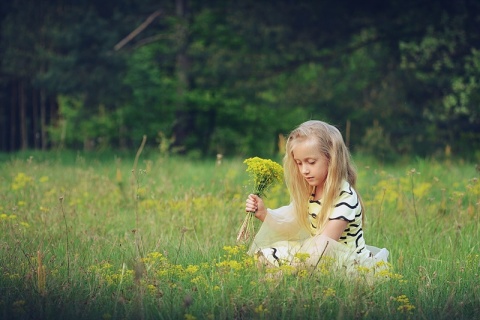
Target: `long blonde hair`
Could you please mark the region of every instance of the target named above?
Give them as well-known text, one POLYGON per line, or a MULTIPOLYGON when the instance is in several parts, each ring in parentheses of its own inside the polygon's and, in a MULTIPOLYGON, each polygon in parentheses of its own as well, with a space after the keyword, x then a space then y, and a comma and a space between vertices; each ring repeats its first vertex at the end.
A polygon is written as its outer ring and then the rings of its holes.
MULTIPOLYGON (((335 204, 335 200, 338 198, 340 189, 344 180, 348 181, 355 190, 357 175, 350 154, 344 142, 341 134, 337 128, 324 122, 316 120, 311 120, 303 123, 291 132, 287 139, 284 160, 285 181, 291 197, 297 217, 303 226, 308 227, 308 201, 313 189, 307 182, 302 175, 293 157, 293 148, 300 142, 307 140, 313 141, 318 149, 328 160, 328 164, 327 177, 323 188, 322 207, 318 217, 318 233, 322 232, 328 220, 329 212, 335 204)), ((357 192, 361 204, 362 204, 360 196, 357 192)))

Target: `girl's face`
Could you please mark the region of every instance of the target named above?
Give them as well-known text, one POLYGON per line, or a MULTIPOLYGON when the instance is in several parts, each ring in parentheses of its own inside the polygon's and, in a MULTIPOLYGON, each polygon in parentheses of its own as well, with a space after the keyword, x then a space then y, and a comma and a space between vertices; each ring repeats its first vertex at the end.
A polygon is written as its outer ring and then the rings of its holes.
POLYGON ((298 169, 309 185, 319 187, 322 191, 328 172, 328 160, 320 151, 314 140, 310 139, 305 140, 297 143, 292 150, 292 154, 298 169))

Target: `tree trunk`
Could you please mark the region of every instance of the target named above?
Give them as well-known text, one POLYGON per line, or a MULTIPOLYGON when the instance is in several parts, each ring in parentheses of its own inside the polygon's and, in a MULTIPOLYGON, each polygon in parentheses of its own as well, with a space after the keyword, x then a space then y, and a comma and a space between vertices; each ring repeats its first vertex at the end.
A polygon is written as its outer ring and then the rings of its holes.
POLYGON ((1 139, 0 144, 0 151, 5 151, 7 146, 7 133, 8 127, 6 119, 6 108, 4 105, 0 105, 0 135, 1 139))
POLYGON ((175 115, 175 123, 173 127, 173 132, 175 139, 173 146, 182 148, 193 124, 191 114, 189 113, 186 99, 186 95, 189 89, 189 58, 187 54, 188 42, 188 28, 187 15, 188 11, 187 4, 187 0, 176 0, 176 14, 179 19, 176 28, 177 51, 176 56, 176 67, 177 89, 177 101, 175 115))
POLYGON ((40 119, 39 114, 39 97, 38 90, 36 90, 32 89, 32 108, 31 117, 32 127, 33 141, 33 145, 34 149, 39 149, 40 143, 40 127, 39 123, 40 119))
POLYGON ((23 82, 21 81, 19 84, 19 101, 20 117, 19 122, 20 120, 20 132, 21 150, 27 150, 28 148, 28 138, 27 134, 28 134, 27 126, 26 105, 26 100, 25 87, 23 82))
POLYGON ((46 97, 45 90, 41 88, 40 93, 40 129, 41 149, 45 151, 47 146, 46 142, 47 138, 46 125, 46 116, 47 112, 46 107, 46 97))
POLYGON ((10 125, 10 144, 8 150, 12 151, 17 149, 16 134, 17 121, 16 113, 18 106, 17 104, 18 102, 19 83, 17 82, 12 83, 11 102, 10 125))

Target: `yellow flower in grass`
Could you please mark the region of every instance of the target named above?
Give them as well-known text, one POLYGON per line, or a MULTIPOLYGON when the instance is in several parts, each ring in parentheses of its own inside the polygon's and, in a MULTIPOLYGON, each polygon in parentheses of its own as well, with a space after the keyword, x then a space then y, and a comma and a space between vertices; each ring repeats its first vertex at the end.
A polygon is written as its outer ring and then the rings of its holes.
POLYGON ((260 314, 265 314, 269 313, 269 310, 262 305, 264 304, 260 304, 259 306, 254 309, 255 313, 260 314))
POLYGON ((217 267, 230 269, 234 271, 239 271, 243 269, 243 265, 239 262, 235 260, 226 260, 228 261, 223 261, 216 264, 217 267))
POLYGON ((223 249, 225 251, 229 254, 231 255, 235 255, 244 250, 246 246, 240 245, 237 246, 224 246, 223 249))
POLYGON ((401 282, 405 282, 405 280, 403 280, 403 275, 395 273, 392 272, 386 269, 384 269, 379 271, 378 270, 375 274, 375 277, 380 278, 389 279, 398 280, 401 282))
POLYGON ((358 273, 361 274, 366 274, 370 273, 371 270, 372 272, 372 269, 368 267, 362 266, 357 266, 355 267, 358 273))
POLYGON ((242 261, 242 265, 243 264, 245 268, 249 268, 255 265, 255 258, 250 256, 245 256, 242 261))
POLYGON ((400 296, 392 298, 391 299, 396 302, 400 304, 399 305, 397 308, 397 310, 403 313, 411 313, 415 308, 415 306, 410 303, 409 298, 405 295, 400 295, 400 296))
POLYGON ((185 270, 186 272, 190 274, 194 274, 199 270, 199 266, 195 265, 188 265, 186 269, 185 270))
POLYGON ((337 294, 336 293, 335 289, 329 287, 329 288, 324 289, 323 292, 324 297, 333 297, 337 294))
POLYGON ((201 283, 205 283, 206 281, 204 277, 202 276, 197 276, 190 280, 191 283, 197 284, 197 285, 201 283))
POLYGON ((155 251, 156 252, 151 252, 147 254, 147 257, 154 259, 159 259, 163 257, 164 256, 160 253, 155 251))
POLYGON ((317 265, 315 270, 321 274, 324 275, 328 275, 330 274, 332 269, 335 265, 336 261, 335 258, 326 256, 324 256, 319 262, 317 265))
POLYGON ((298 275, 299 278, 306 278, 309 274, 309 272, 305 269, 303 269, 299 271, 297 275, 298 275))
POLYGON ((24 173, 20 172, 15 177, 11 185, 11 189, 15 191, 16 190, 22 189, 33 182, 33 178, 29 176, 24 173))
POLYGON ((306 261, 310 256, 310 254, 309 253, 305 253, 299 252, 295 254, 294 259, 295 257, 295 262, 305 263, 306 261))
POLYGON ((291 275, 295 274, 296 273, 296 269, 295 267, 290 265, 284 264, 285 265, 281 265, 279 268, 284 274, 291 275))
POLYGON ((152 284, 148 284, 147 286, 147 290, 152 294, 155 294, 157 290, 157 287, 156 286, 152 284))

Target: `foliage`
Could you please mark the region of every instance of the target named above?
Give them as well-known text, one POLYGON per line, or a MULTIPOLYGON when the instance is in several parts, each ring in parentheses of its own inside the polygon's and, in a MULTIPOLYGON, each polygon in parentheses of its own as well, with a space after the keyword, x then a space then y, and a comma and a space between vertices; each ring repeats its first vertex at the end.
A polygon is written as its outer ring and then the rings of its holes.
POLYGON ((269 158, 277 153, 277 138, 305 120, 316 118, 335 124, 343 130, 350 123, 349 139, 352 150, 363 146, 362 136, 371 135, 371 123, 378 121, 391 141, 391 154, 435 155, 450 147, 453 153, 472 159, 478 157, 472 150, 479 149, 479 36, 476 28, 480 13, 479 1, 469 0, 428 2, 415 0, 364 3, 352 1, 323 2, 307 0, 295 1, 218 1, 178 0, 170 2, 149 0, 61 1, 12 0, 2 3, 0 9, 0 129, 1 133, 0 150, 64 145, 71 149, 132 149, 145 134, 151 147, 160 131, 174 141, 171 148, 194 157, 212 156, 218 153, 246 157, 254 154, 269 158), (148 20, 149 25, 121 46, 122 40, 148 20), (76 101, 79 107, 75 113, 65 112, 65 100, 76 101), (155 12, 162 12, 152 20, 147 19, 155 12))
POLYGON ((392 162, 396 159, 395 153, 389 134, 385 134, 383 127, 379 125, 378 121, 375 121, 372 127, 367 128, 365 135, 362 140, 361 152, 365 154, 369 154, 377 158, 377 159, 381 159, 387 162, 392 162))

